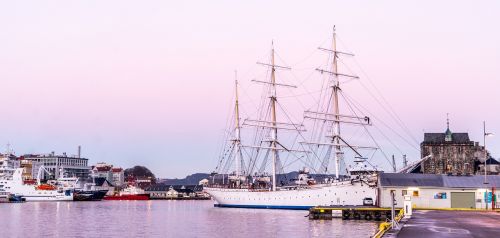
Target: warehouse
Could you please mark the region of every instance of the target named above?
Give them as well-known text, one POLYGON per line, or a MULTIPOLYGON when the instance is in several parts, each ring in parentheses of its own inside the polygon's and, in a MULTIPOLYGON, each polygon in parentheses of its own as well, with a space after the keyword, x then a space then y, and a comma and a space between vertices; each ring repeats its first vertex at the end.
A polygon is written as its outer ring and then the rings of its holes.
POLYGON ((496 189, 500 183, 500 176, 496 175, 481 176, 477 175, 471 176, 455 176, 428 174, 394 173, 382 173, 379 177, 379 199, 381 207, 391 207, 391 192, 393 189, 395 193, 396 207, 402 207, 405 195, 410 197, 414 208, 471 208, 482 209, 487 208, 491 209, 492 205, 500 206, 497 199, 500 195, 500 192, 496 189))

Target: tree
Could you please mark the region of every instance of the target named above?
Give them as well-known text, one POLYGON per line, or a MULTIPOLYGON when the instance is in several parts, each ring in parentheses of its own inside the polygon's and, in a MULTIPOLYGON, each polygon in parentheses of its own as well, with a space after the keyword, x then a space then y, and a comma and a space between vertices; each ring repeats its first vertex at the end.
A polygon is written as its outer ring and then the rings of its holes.
POLYGON ((124 171, 124 174, 126 178, 130 178, 130 177, 134 178, 134 179, 139 177, 142 178, 150 178, 152 183, 153 182, 157 181, 155 176, 149 169, 144 166, 134 166, 133 168, 129 168, 124 171))

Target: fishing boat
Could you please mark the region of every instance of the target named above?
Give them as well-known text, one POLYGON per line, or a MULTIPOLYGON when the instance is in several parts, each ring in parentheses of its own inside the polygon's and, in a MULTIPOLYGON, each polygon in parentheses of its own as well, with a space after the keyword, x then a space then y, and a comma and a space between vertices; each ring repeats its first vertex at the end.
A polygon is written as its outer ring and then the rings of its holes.
POLYGON ((135 186, 131 186, 131 185, 119 192, 119 194, 111 196, 106 196, 105 195, 104 200, 149 200, 150 196, 146 194, 144 190, 135 186))
POLYGON ((73 200, 76 201, 99 201, 103 199, 108 191, 109 190, 75 190, 74 192, 74 196, 73 200))
MULTIPOLYGON (((337 50, 336 32, 334 28, 331 48, 318 48, 329 55, 328 68, 315 69, 324 78, 327 85, 320 95, 321 99, 315 109, 303 111, 303 123, 296 123, 290 120, 291 116, 287 113, 286 106, 279 101, 278 88, 295 89, 297 86, 277 81, 276 70, 291 70, 291 67, 276 65, 274 45, 272 46, 269 63, 257 63, 268 68, 268 80, 251 80, 263 85, 264 91, 257 119, 241 119, 238 89, 238 79, 235 80, 235 103, 231 123, 225 144, 223 145, 216 169, 210 176, 208 185, 203 188, 213 199, 216 207, 285 209, 308 209, 314 206, 357 206, 378 204, 377 184, 379 169, 370 163, 366 155, 381 149, 376 142, 363 146, 349 141, 349 137, 341 133, 341 127, 353 126, 369 133, 369 128, 373 123, 368 116, 362 115, 356 110, 341 111, 340 99, 345 97, 341 88, 343 80, 356 80, 360 77, 339 71, 339 58, 344 57, 353 57, 353 54, 337 50), (287 159, 305 165, 294 179, 286 178, 285 163, 287 159), (330 161, 334 161, 334 173, 330 172, 330 161), (242 135, 243 127, 249 132, 247 136, 242 135), (345 158, 347 154, 352 158, 345 158)), ((374 139, 368 134, 365 138, 374 139)), ((348 104, 350 100, 341 100, 348 104)), ((344 109, 351 106, 345 105, 344 109)))

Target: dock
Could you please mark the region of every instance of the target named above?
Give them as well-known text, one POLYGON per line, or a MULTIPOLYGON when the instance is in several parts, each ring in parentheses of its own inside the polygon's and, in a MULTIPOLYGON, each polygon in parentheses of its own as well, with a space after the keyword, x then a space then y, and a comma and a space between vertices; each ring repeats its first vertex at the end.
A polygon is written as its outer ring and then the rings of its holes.
MULTIPOLYGON (((330 220, 334 218, 342 218, 343 220, 347 220, 351 219, 356 220, 367 220, 384 221, 388 219, 390 220, 392 216, 390 208, 383 208, 372 206, 318 206, 309 209, 309 219, 316 220, 318 219, 323 220, 330 220)), ((400 211, 400 209, 396 209, 395 213, 398 214, 400 211)))
POLYGON ((472 211, 422 210, 414 212, 411 218, 401 229, 398 233, 396 237, 430 237, 428 238, 436 237, 497 237, 500 232, 500 227, 497 222, 500 218, 500 211, 472 211))

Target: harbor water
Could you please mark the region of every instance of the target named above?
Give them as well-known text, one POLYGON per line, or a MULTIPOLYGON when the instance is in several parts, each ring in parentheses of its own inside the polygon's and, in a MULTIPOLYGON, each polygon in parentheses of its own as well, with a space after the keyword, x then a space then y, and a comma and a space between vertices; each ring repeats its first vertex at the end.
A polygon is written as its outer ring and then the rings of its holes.
POLYGON ((212 201, 190 201, 150 200, 148 201, 112 201, 90 202, 35 202, 12 204, 0 204, 0 223, 2 227, 0 237, 368 237, 376 232, 378 226, 377 222, 358 221, 337 219, 329 220, 310 220, 306 217, 309 211, 219 208, 215 208, 212 201))

